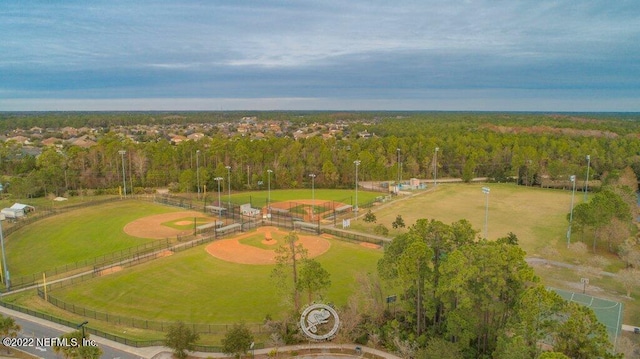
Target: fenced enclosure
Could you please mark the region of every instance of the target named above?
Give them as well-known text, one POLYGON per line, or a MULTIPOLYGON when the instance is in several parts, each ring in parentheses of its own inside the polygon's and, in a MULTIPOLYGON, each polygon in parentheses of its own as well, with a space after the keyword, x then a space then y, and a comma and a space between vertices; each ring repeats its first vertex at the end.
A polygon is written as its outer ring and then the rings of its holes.
MULTIPOLYGON (((164 256, 163 252, 177 252, 196 246, 261 226, 272 225, 288 229, 308 230, 320 235, 322 224, 329 224, 331 219, 344 215, 350 215, 352 207, 344 202, 319 200, 309 203, 292 201, 287 203, 288 209, 280 208, 262 208, 260 214, 244 215, 241 205, 227 202, 220 202, 220 214, 224 219, 196 228, 194 221, 194 229, 198 235, 163 239, 91 259, 63 266, 46 271, 47 281, 65 277, 63 282, 47 284, 47 301, 64 310, 90 318, 143 329, 161 330, 173 323, 164 321, 154 321, 118 316, 65 302, 56 297, 55 290, 62 287, 72 285, 133 266, 151 261, 164 256), (69 277, 79 273, 77 277, 69 277)), ((206 205, 196 206, 187 199, 169 195, 165 196, 149 196, 145 200, 176 207, 207 211, 206 205)), ((198 332, 217 334, 223 333, 228 329, 228 324, 206 324, 192 323, 192 328, 198 332)), ((23 279, 13 277, 14 289, 40 284, 43 276, 41 274, 28 276, 23 279)), ((109 337, 108 333, 95 331, 98 336, 109 337)), ((38 290, 38 295, 44 297, 44 291, 41 286, 38 290)), ((256 324, 254 331, 259 333, 262 325, 256 324)))
POLYGON ((564 299, 570 302, 575 302, 584 306, 588 307, 593 310, 599 322, 603 324, 606 327, 610 337, 614 343, 621 332, 623 303, 596 297, 590 295, 553 288, 548 288, 555 292, 564 299))

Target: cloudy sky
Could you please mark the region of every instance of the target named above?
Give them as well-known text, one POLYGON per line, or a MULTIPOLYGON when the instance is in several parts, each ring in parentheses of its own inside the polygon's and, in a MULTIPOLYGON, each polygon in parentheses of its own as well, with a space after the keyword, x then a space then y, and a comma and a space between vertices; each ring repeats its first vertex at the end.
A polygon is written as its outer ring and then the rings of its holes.
POLYGON ((294 0, 167 1, 1 0, 0 5, 0 110, 293 110, 498 110, 547 111, 640 111, 640 0, 591 1, 499 0, 458 1, 294 0))

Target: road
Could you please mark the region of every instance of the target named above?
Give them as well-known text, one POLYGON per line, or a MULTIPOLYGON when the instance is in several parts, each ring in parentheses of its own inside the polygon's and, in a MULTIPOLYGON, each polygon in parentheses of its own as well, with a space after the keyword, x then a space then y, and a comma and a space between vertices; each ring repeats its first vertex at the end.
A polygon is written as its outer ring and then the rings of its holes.
MULTIPOLYGON (((43 320, 44 319, 34 318, 22 313, 0 307, 0 313, 3 315, 13 317, 18 325, 20 325, 21 330, 18 334, 18 338, 32 338, 36 339, 51 338, 58 338, 65 333, 75 330, 75 328, 71 328, 43 320)), ((103 351, 101 358, 114 359, 129 359, 150 358, 163 349, 156 347, 146 348, 134 348, 99 337, 93 336, 91 338, 103 351)), ((33 345, 20 347, 18 349, 34 355, 41 358, 50 359, 59 359, 63 357, 56 354, 51 346, 38 346, 34 340, 33 345)))

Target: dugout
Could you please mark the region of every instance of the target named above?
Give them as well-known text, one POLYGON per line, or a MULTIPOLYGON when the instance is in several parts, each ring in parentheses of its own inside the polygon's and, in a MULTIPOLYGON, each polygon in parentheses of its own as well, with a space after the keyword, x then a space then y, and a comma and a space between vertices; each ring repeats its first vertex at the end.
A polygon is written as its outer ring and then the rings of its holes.
POLYGON ((229 225, 215 229, 216 237, 219 236, 223 236, 228 234, 237 232, 242 231, 242 225, 238 223, 234 223, 229 225))
POLYGON ((299 230, 303 230, 311 232, 318 234, 320 233, 320 228, 318 224, 316 224, 300 221, 294 221, 294 229, 299 230))
POLYGON ((221 216, 225 213, 227 209, 223 207, 208 205, 209 206, 205 206, 206 211, 208 212, 216 215, 221 216))

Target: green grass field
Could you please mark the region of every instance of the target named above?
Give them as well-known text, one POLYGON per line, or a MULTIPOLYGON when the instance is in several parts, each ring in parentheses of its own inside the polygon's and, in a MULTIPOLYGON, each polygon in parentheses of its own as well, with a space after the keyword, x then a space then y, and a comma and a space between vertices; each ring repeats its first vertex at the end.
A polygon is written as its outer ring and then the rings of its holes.
MULTIPOLYGON (((161 320, 180 319, 193 322, 232 323, 237 321, 260 322, 267 313, 276 316, 282 308, 269 277, 272 266, 246 266, 224 262, 208 255, 201 246, 193 249, 57 291, 55 295, 87 307, 138 317, 161 320)), ((480 235, 484 234, 486 197, 480 187, 489 186, 488 238, 493 239, 514 232, 528 255, 576 264, 587 263, 594 255, 568 250, 566 245, 567 215, 570 209, 571 192, 565 191, 523 187, 510 184, 443 184, 435 189, 373 207, 378 223, 368 224, 361 220, 351 222, 352 229, 372 233, 374 225, 383 224, 391 230, 390 237, 408 229, 392 229, 391 224, 398 214, 402 215, 408 227, 421 217, 450 223, 462 219, 468 219, 480 235)), ((135 201, 120 201, 99 207, 91 207, 42 220, 11 235, 6 243, 11 276, 42 271, 51 267, 101 255, 148 241, 127 236, 122 230, 125 224, 137 218, 158 213, 172 212, 180 209, 135 201)), ((381 251, 334 240, 332 249, 317 259, 332 273, 332 286, 325 298, 338 304, 344 303, 350 292, 355 274, 362 271, 373 272, 381 251)), ((579 275, 569 270, 541 268, 535 269, 545 282, 561 288, 579 279, 579 275)), ((272 202, 311 198, 310 189, 271 191, 272 202)), ((348 202, 355 193, 351 190, 328 190, 316 189, 316 199, 348 202)), ((266 190, 232 195, 232 203, 254 203, 254 207, 266 202, 266 190)), ((616 281, 593 278, 592 283, 616 298, 622 291, 616 281)), ((640 307, 632 301, 625 303, 625 319, 636 323, 640 317, 640 307)), ((603 248, 599 252, 609 263, 605 269, 616 271, 619 261, 603 248)), ((359 191, 360 204, 371 201, 382 193, 359 191)), ((258 236, 245 244, 261 247, 262 236, 258 236)), ((573 242, 580 240, 580 235, 574 233, 573 242)), ((639 297, 639 291, 633 291, 632 296, 639 297)), ((582 198, 576 195, 576 205, 582 198)))
MULTIPOLYGON (((327 189, 315 189, 314 192, 315 199, 329 201, 340 201, 349 204, 355 203, 355 190, 327 189)), ((266 205, 268 195, 267 191, 251 191, 231 195, 231 201, 236 204, 251 203, 255 207, 261 207, 266 205)), ((294 201, 297 199, 312 199, 312 193, 311 189, 293 189, 289 190, 271 190, 271 202, 288 201, 294 201)), ((358 193, 358 203, 363 204, 373 201, 376 197, 384 195, 384 193, 359 190, 358 193)), ((226 197, 222 196, 222 201, 226 201, 226 197)))
MULTIPOLYGON (((196 323, 234 323, 239 321, 260 322, 268 315, 276 317, 283 311, 281 299, 274 287, 274 281, 270 276, 273 265, 243 265, 222 261, 208 254, 202 245, 195 248, 144 264, 52 292, 55 296, 68 302, 98 310, 132 317, 159 320, 180 320, 196 323)), ((326 299, 339 305, 344 304, 353 290, 354 277, 359 273, 375 272, 378 259, 383 255, 381 250, 371 249, 355 244, 332 239, 330 251, 316 258, 331 275, 332 284, 326 295, 326 299)))
POLYGON ((408 229, 393 230, 391 223, 401 214, 408 228, 418 219, 424 218, 439 220, 448 224, 461 219, 467 219, 482 237, 484 234, 486 196, 480 188, 487 186, 491 189, 488 201, 488 238, 493 239, 505 236, 510 232, 516 233, 522 247, 531 255, 541 254, 550 246, 562 250, 557 243, 565 243, 568 223, 565 216, 569 213, 571 202, 571 192, 567 191, 523 187, 512 184, 439 184, 435 191, 423 192, 410 198, 392 202, 391 205, 372 209, 377 218, 376 224, 368 224, 361 220, 351 223, 351 228, 372 233, 374 226, 381 223, 391 230, 390 237, 408 229))
POLYGON ((7 238, 6 245, 7 261, 12 277, 42 272, 63 265, 70 264, 80 260, 93 258, 148 242, 154 240, 133 237, 124 233, 123 228, 126 224, 138 218, 150 215, 178 211, 178 209, 140 201, 119 201, 102 205, 83 208, 47 218, 19 230, 7 238))

